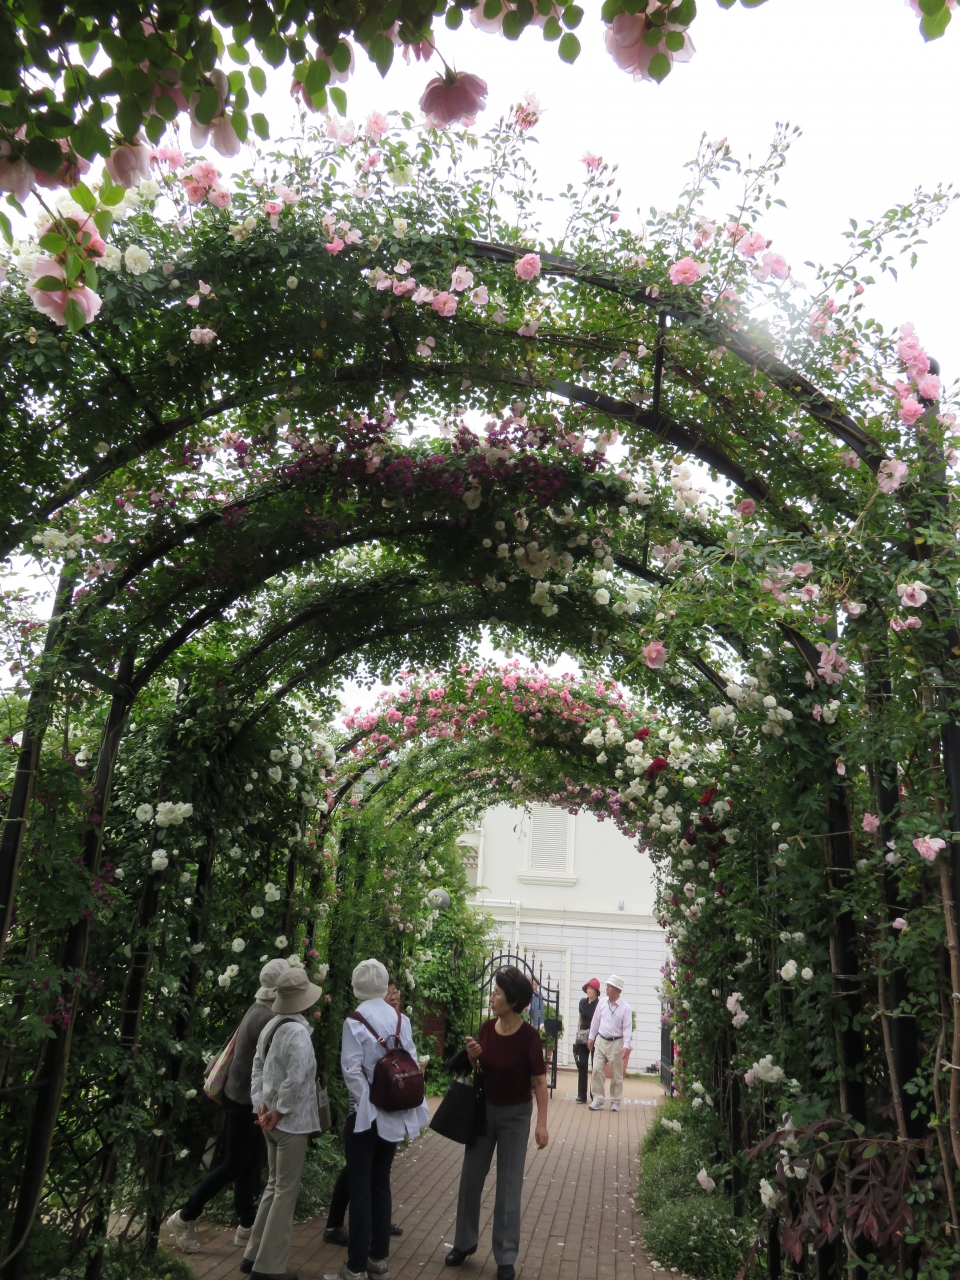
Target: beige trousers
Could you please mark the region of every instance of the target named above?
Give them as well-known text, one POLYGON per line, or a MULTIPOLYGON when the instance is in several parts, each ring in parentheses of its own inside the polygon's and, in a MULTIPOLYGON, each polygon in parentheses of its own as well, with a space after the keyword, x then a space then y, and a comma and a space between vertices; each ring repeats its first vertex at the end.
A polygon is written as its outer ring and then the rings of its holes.
POLYGON ((245 1260, 253 1261, 255 1272, 270 1275, 282 1275, 287 1271, 292 1238, 294 1216, 309 1139, 307 1134, 291 1134, 275 1129, 265 1133, 268 1157, 268 1180, 260 1202, 255 1222, 244 1252, 245 1260))
POLYGON ((595 1042, 594 1053, 594 1066, 591 1081, 591 1089, 594 1099, 603 1100, 605 1095, 605 1083, 604 1066, 609 1062, 611 1071, 610 1090, 611 1101, 621 1100, 623 1089, 623 1039, 607 1040, 598 1037, 595 1042))

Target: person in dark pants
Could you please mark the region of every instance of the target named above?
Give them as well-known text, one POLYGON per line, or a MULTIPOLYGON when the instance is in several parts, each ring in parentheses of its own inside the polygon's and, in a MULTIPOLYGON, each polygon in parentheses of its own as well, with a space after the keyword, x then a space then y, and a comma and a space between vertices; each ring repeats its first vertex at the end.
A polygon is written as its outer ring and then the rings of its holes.
POLYGON ((380 1110, 370 1098, 370 1084, 378 1060, 383 1056, 388 1037, 398 1036, 402 1047, 416 1059, 409 1019, 387 1004, 388 974, 381 962, 372 959, 361 962, 352 973, 353 988, 363 1022, 348 1017, 344 1022, 341 1053, 341 1067, 352 1105, 344 1133, 350 1212, 348 1258, 339 1271, 325 1275, 324 1280, 361 1280, 388 1274, 391 1209, 390 1172, 396 1147, 404 1138, 416 1138, 430 1116, 426 1105, 395 1111, 380 1110))
POLYGON ((185 1202, 167 1221, 167 1226, 174 1234, 178 1248, 184 1252, 197 1252, 201 1248, 194 1225, 207 1203, 226 1186, 233 1184, 235 1209, 239 1222, 234 1239, 234 1245, 247 1244, 256 1216, 264 1140, 251 1103, 251 1074, 254 1055, 261 1031, 274 1016, 272 1005, 277 994, 276 981, 290 967, 285 959, 277 958, 267 963, 260 972, 260 986, 253 1004, 248 1008, 238 1029, 234 1055, 224 1089, 224 1153, 222 1162, 211 1171, 185 1202))
POLYGON ((577 1103, 584 1104, 588 1102, 587 1089, 587 1080, 590 1056, 587 1040, 595 1005, 600 993, 600 986, 598 978, 591 978, 582 988, 585 994, 579 1003, 579 1021, 574 1050, 574 1055, 578 1072, 578 1086, 577 1103))
POLYGON ((466 1047, 470 1061, 481 1065, 486 1106, 486 1132, 465 1148, 460 1181, 454 1246, 444 1259, 448 1267, 459 1267, 477 1250, 481 1202, 485 1180, 495 1149, 497 1154, 497 1181, 492 1237, 498 1280, 515 1280, 515 1263, 520 1245, 521 1201, 527 1147, 532 1115, 532 1095, 535 1091, 537 1104, 536 1143, 540 1150, 548 1145, 547 1113, 548 1103, 543 1049, 539 1034, 522 1016, 533 994, 531 983, 519 969, 511 965, 496 972, 490 1006, 496 1018, 482 1024, 478 1042, 468 1037, 466 1047))
MULTIPOLYGON (((349 1243, 349 1233, 344 1225, 349 1204, 348 1173, 345 1164, 336 1181, 332 1192, 324 1234, 324 1241, 346 1247, 349 1243)), ((401 1010, 401 994, 393 979, 389 978, 386 1002, 399 1013, 401 1010)), ((403 1229, 395 1223, 390 1223, 390 1236, 402 1237, 403 1229)), ((346 1141, 346 1128, 343 1136, 346 1141)))

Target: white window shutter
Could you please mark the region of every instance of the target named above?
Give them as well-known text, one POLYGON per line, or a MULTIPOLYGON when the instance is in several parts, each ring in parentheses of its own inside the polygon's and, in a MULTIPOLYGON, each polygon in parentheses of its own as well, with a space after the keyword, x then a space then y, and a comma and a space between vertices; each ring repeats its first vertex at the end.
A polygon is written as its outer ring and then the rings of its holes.
POLYGON ((569 816, 565 811, 542 804, 533 804, 531 808, 530 870, 534 872, 562 874, 568 872, 569 816))

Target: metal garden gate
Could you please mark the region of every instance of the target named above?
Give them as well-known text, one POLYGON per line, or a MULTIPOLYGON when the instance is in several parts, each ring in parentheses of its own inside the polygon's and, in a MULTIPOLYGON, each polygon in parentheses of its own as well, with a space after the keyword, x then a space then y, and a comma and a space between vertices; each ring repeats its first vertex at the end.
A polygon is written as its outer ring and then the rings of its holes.
POLYGON ((564 1028, 560 1014, 560 982, 558 977, 555 986, 550 973, 544 979, 542 962, 538 964, 536 954, 524 950, 523 954, 495 947, 476 976, 476 1000, 472 1015, 472 1034, 477 1035, 482 1022, 490 1016, 490 1002, 495 975, 499 969, 513 965, 538 985, 541 1004, 536 1007, 536 999, 526 1015, 541 1032, 548 1071, 548 1086, 552 1093, 556 1086, 558 1059, 558 1042, 564 1028))

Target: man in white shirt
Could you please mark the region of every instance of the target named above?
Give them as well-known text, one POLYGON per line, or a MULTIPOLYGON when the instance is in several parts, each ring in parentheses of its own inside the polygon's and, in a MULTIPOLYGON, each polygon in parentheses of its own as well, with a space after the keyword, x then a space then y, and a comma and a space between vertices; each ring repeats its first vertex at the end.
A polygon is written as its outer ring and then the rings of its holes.
MULTIPOLYGON (((377 1037, 389 1044, 398 1033, 398 1012, 386 1002, 389 978, 386 968, 376 959, 362 961, 353 971, 352 980, 359 1013, 372 1029, 349 1017, 344 1021, 341 1054, 341 1070, 350 1096, 351 1108, 344 1131, 344 1144, 347 1163, 350 1209, 348 1259, 339 1272, 326 1275, 323 1280, 361 1280, 387 1274, 392 1206, 390 1184, 390 1171, 397 1144, 405 1138, 416 1138, 430 1117, 426 1104, 400 1111, 383 1111, 370 1100, 370 1087, 376 1063, 386 1052, 377 1037)), ((400 1015, 399 1043, 416 1061, 417 1054, 408 1017, 400 1015)))
POLYGON ((606 995, 597 1001, 588 1035, 588 1050, 594 1054, 594 1065, 591 1083, 592 1099, 589 1110, 599 1110, 603 1108, 605 1092, 605 1066, 609 1063, 611 1076, 611 1111, 619 1111, 623 1088, 624 1069, 630 1053, 632 1032, 632 1012, 630 1006, 620 997, 625 982, 617 974, 611 974, 606 983, 606 995))

